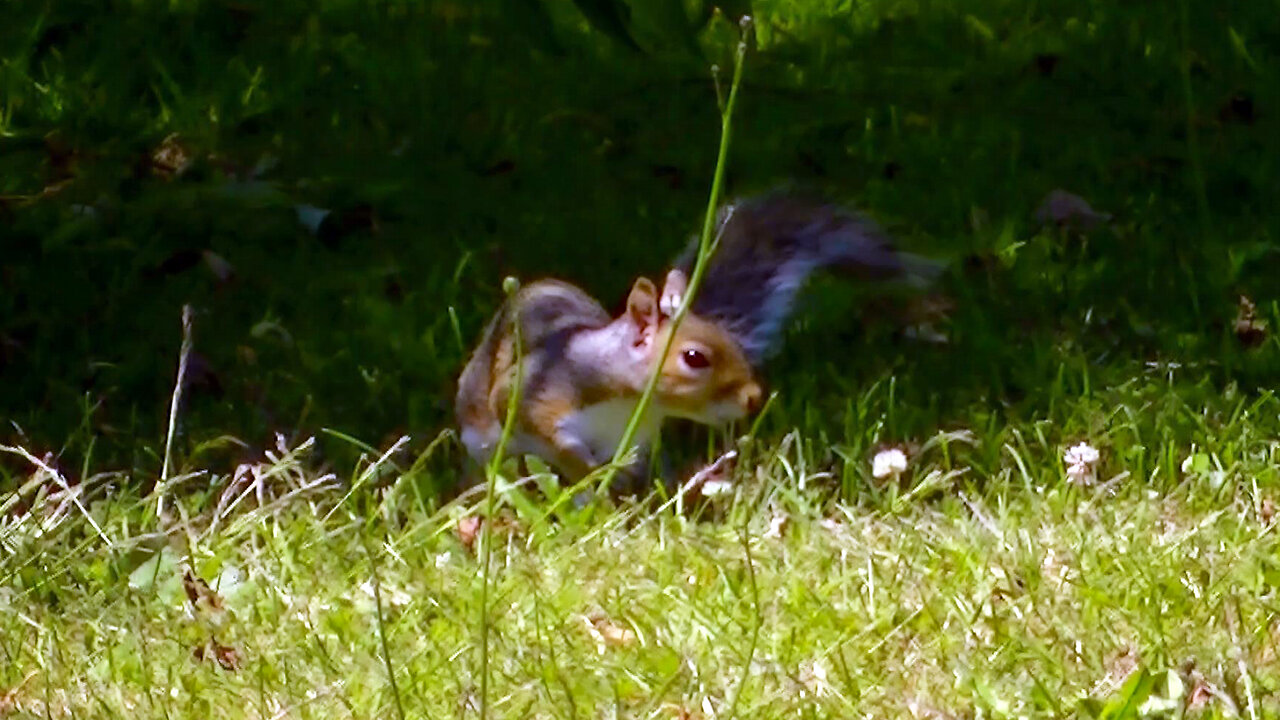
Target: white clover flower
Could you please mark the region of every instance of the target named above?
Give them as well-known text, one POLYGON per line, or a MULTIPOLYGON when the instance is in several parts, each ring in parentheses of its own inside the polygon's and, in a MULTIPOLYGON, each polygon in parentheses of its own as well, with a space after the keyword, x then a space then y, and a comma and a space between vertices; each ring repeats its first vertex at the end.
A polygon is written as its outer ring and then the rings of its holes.
POLYGON ((1064 457, 1064 462, 1067 466, 1066 473, 1069 481, 1078 484, 1090 484, 1095 478, 1095 467, 1100 458, 1099 451, 1086 443, 1082 442, 1066 450, 1064 457))
POLYGON ((707 480, 701 486, 701 491, 704 497, 714 497, 729 494, 733 492, 733 483, 727 480, 707 480))
POLYGON ((891 448, 879 452, 873 457, 872 470, 873 477, 880 479, 890 476, 896 476, 907 469, 907 457, 901 449, 891 448))
POLYGON ((1091 467, 1083 464, 1076 464, 1068 466, 1066 473, 1069 481, 1075 484, 1084 485, 1091 484, 1094 479, 1094 472, 1091 467))
POLYGON ((1078 464, 1091 465, 1096 464, 1100 457, 1099 451, 1086 443, 1082 442, 1068 449, 1064 456, 1064 462, 1069 465, 1074 465, 1078 464))

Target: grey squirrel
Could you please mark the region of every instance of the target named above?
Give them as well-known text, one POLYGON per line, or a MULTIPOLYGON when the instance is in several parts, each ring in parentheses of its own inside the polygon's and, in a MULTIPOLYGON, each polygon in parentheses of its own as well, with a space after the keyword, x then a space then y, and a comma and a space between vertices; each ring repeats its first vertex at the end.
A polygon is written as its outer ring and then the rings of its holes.
MULTIPOLYGON (((624 312, 616 319, 580 288, 559 280, 539 280, 515 292, 494 315, 459 379, 455 407, 463 443, 473 460, 487 464, 495 451, 516 373, 516 317, 522 350, 521 387, 508 455, 537 454, 573 481, 610 460, 670 332, 670 320, 683 298, 699 245, 695 236, 667 274, 662 293, 644 276, 634 282, 624 312)), ((939 266, 898 251, 871 220, 833 204, 787 192, 775 192, 725 206, 717 217, 716 244, 698 292, 677 331, 649 409, 637 432, 636 445, 642 452, 669 416, 714 425, 745 418, 759 409, 763 395, 759 369, 777 349, 800 290, 814 273, 829 268, 867 279, 929 280, 939 266)))
MULTIPOLYGON (((796 192, 778 191, 725 206, 720 210, 716 229, 717 245, 690 310, 723 326, 734 335, 753 366, 759 367, 780 349, 787 322, 792 316, 797 296, 811 276, 823 270, 837 271, 858 280, 902 280, 920 286, 932 281, 943 268, 940 263, 896 250, 890 239, 873 220, 840 206, 796 192)), ((674 265, 689 274, 697 257, 698 237, 692 238, 674 265)))

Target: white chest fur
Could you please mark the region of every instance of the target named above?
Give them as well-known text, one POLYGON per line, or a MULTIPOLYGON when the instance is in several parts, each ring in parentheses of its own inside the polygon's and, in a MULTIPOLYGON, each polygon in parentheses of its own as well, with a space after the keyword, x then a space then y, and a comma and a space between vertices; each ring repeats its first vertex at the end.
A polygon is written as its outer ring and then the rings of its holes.
MULTIPOLYGON (((579 440, 589 448, 598 464, 609 461, 616 450, 636 403, 635 399, 616 399, 588 406, 561 419, 558 425, 558 430, 579 440)), ((633 444, 643 446, 652 438, 661 422, 661 415, 651 406, 635 435, 633 444)))

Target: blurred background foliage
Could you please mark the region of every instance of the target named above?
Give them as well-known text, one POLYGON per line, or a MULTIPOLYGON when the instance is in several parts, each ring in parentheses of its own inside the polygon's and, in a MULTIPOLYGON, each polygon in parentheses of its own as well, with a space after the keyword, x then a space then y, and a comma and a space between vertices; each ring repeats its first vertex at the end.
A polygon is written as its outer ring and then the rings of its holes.
POLYGON ((719 135, 714 71, 727 79, 741 14, 756 20, 728 172, 730 197, 795 182, 864 208, 910 249, 951 263, 931 306, 943 342, 923 343, 903 333, 903 303, 868 302, 847 286, 820 282, 768 380, 784 393, 764 430, 777 436, 794 426, 837 438, 859 422, 848 399, 892 380, 890 436, 930 434, 939 426, 980 422, 975 406, 999 418, 1049 412, 1054 397, 1153 371, 1210 396, 1229 386, 1264 392, 1280 378, 1278 315, 1280 24, 1273 3, 1118 3, 1101 0, 727 0, 276 0, 267 4, 238 0, 23 0, 7 4, 0 32, 0 379, 4 439, 53 453, 72 474, 90 462, 157 472, 186 303, 195 306, 195 357, 178 440, 187 467, 225 467, 273 438, 331 428, 377 445, 406 432, 420 449, 451 421, 452 382, 499 296, 502 275, 566 277, 615 307, 635 274, 658 273, 701 222, 719 135), (1040 226, 1033 215, 1047 193, 1061 187, 1111 218, 1090 232, 1040 226), (1242 294, 1256 305, 1255 325, 1237 323, 1242 294))

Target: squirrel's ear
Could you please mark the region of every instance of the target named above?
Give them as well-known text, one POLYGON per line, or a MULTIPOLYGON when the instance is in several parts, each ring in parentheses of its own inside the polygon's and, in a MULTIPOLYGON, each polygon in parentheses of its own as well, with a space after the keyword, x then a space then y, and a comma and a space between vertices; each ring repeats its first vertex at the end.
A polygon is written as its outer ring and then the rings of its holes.
POLYGON ((684 300, 687 289, 687 279, 684 273, 678 269, 672 269, 667 274, 659 303, 659 307, 663 315, 670 317, 674 316, 684 300))
POLYGON ((657 291, 652 281, 644 277, 636 279, 629 296, 627 306, 627 314, 631 321, 642 334, 652 333, 656 329, 659 319, 659 312, 657 291))

